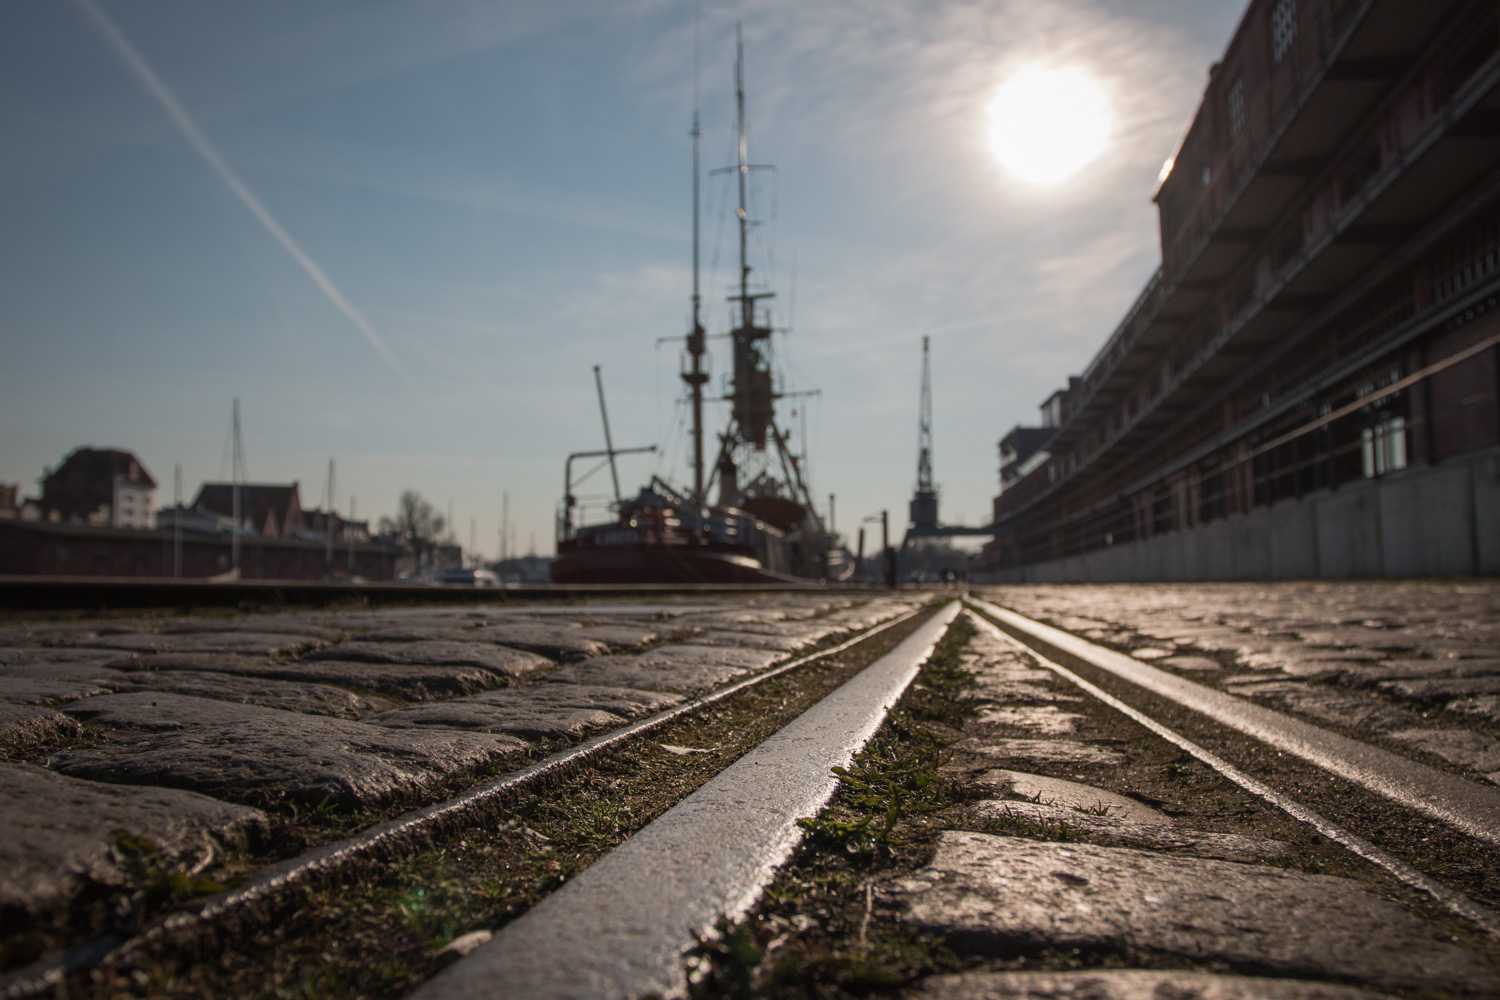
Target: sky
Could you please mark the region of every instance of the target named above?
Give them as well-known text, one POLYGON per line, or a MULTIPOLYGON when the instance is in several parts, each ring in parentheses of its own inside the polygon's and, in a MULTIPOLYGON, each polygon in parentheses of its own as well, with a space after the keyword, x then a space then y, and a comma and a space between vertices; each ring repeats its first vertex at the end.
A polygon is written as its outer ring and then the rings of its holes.
MULTIPOLYGON (((779 403, 817 497, 835 493, 841 533, 884 508, 902 526, 915 480, 921 337, 931 337, 934 463, 945 523, 985 524, 997 484, 997 440, 1094 356, 1160 261, 1152 193, 1243 10, 1243 0, 855 0, 824 5, 787 0, 508 0, 205 4, 184 0, 54 0, 0 5, 0 478, 35 496, 44 472, 77 446, 120 447, 138 454, 169 504, 178 463, 189 501, 201 481, 224 478, 232 399, 240 398, 246 468, 253 482, 300 482, 304 507, 321 507, 333 458, 337 510, 363 518, 392 513, 402 490, 415 489, 453 519, 457 541, 497 555, 503 498, 508 494, 514 551, 551 553, 566 454, 604 447, 592 367, 600 365, 616 447, 658 445, 658 455, 620 458, 621 488, 630 493, 654 473, 689 483, 679 368, 691 286, 691 128, 696 48, 703 133, 703 289, 709 334, 725 333, 736 242, 726 179, 707 170, 734 161, 733 31, 743 25, 751 161, 778 167, 754 175, 755 273, 774 290, 775 355, 790 390, 818 392, 779 403), (1004 83, 1040 65, 1083 74, 1096 83, 1109 123, 1101 153, 1067 179, 1046 185, 1010 172, 992 150, 988 113, 1004 83)), ((725 374, 724 341, 715 340, 714 383, 725 374)), ((708 407, 710 429, 723 426, 727 407, 708 407)), ((607 471, 578 490, 607 492, 607 471)))

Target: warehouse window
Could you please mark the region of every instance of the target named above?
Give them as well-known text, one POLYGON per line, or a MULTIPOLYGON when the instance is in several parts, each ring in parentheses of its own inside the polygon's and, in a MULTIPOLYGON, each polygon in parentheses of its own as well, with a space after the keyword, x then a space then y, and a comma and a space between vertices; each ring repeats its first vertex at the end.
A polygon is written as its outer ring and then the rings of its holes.
POLYGON ((1231 138, 1237 137, 1246 123, 1247 115, 1243 79, 1236 81, 1229 91, 1227 102, 1228 119, 1231 138))
POLYGON ((1394 416, 1380 421, 1373 426, 1362 430, 1362 470, 1365 478, 1371 478, 1405 468, 1407 463, 1404 417, 1394 416))
POLYGON ((1280 63, 1290 49, 1296 37, 1297 32, 1295 0, 1280 0, 1272 10, 1270 22, 1273 62, 1280 63))

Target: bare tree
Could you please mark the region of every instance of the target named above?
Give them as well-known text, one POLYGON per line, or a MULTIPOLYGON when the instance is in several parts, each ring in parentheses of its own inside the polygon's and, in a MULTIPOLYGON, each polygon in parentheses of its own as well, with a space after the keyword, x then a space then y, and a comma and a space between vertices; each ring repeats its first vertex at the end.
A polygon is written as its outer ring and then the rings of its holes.
POLYGON ((399 498, 395 517, 381 517, 378 528, 382 534, 394 534, 406 550, 414 556, 418 566, 425 564, 446 526, 445 519, 415 490, 406 490, 399 498))

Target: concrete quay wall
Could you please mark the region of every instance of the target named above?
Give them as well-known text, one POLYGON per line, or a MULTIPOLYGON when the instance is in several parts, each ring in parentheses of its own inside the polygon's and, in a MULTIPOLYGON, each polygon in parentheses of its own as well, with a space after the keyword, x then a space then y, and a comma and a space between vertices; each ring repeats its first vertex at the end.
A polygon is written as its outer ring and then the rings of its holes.
POLYGON ((1490 449, 1430 466, 1416 467, 1181 531, 1051 561, 974 575, 975 582, 1018 583, 1385 578, 1500 574, 1500 449, 1490 449))

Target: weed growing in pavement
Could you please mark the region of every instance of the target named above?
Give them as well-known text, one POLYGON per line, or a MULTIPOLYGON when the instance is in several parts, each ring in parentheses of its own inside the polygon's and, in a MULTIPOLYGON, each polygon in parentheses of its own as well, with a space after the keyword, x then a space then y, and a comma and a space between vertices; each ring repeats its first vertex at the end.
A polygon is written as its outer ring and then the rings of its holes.
POLYGON ((1063 820, 1037 818, 1006 809, 987 814, 972 827, 981 832, 1024 837, 1052 841, 1073 841, 1081 839, 1081 833, 1063 820))
POLYGON ((972 678, 958 655, 975 631, 966 619, 958 619, 875 738, 847 768, 835 769, 842 782, 832 802, 815 817, 800 822, 809 835, 794 860, 778 874, 751 917, 699 943, 688 961, 689 994, 698 1000, 768 996, 839 998, 891 990, 928 973, 960 969, 964 963, 937 938, 880 918, 875 886, 894 875, 919 869, 930 857, 935 836, 962 814, 970 792, 942 767, 950 760, 951 729, 975 708, 972 678))
POLYGON ((815 817, 799 820, 799 824, 816 838, 837 845, 850 854, 872 854, 903 845, 896 832, 902 821, 911 817, 931 815, 949 806, 948 784, 938 771, 952 756, 946 749, 952 742, 912 722, 907 714, 894 712, 876 738, 857 755, 849 768, 836 767, 832 770, 842 779, 838 801, 815 817))

